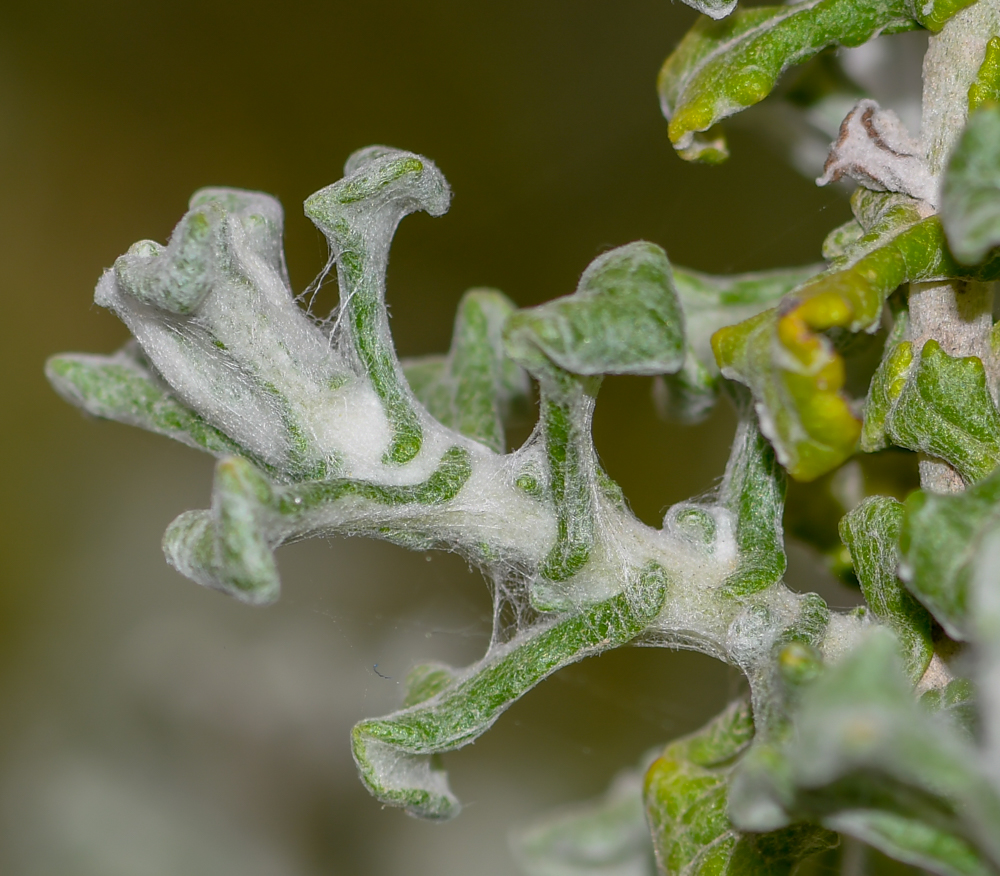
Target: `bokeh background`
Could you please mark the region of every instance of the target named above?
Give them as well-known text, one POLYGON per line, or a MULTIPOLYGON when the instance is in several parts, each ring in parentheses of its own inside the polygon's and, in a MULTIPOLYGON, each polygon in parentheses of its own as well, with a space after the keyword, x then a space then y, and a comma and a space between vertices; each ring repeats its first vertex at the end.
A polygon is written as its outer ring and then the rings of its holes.
MULTIPOLYGON (((17 876, 318 876, 322 874, 514 874, 506 833, 544 810, 600 793, 618 769, 637 761, 649 747, 694 729, 723 705, 740 681, 719 665, 693 654, 628 648, 563 670, 516 704, 481 741, 444 759, 466 811, 446 826, 419 823, 370 800, 356 779, 347 736, 354 721, 394 709, 407 667, 428 658, 466 665, 481 656, 488 638, 489 601, 484 581, 455 558, 360 540, 305 543, 279 552, 285 593, 272 609, 250 609, 186 581, 166 566, 158 547, 164 527, 181 511, 208 504, 212 459, 158 437, 84 417, 54 396, 41 375, 46 356, 65 350, 111 352, 126 340, 125 328, 90 300, 99 274, 137 239, 166 240, 195 188, 215 184, 265 190, 285 203, 290 275, 301 290, 326 262, 325 244, 299 207, 308 194, 339 178, 348 153, 370 143, 388 143, 431 156, 454 186, 454 206, 445 218, 410 217, 397 234, 388 275, 393 332, 403 356, 445 350, 457 299, 471 285, 497 286, 523 306, 571 292, 587 263, 605 249, 639 238, 657 241, 677 263, 718 273, 816 261, 824 233, 849 216, 843 193, 818 189, 789 169, 761 136, 734 131, 732 161, 718 169, 687 166, 672 154, 654 90, 658 67, 696 17, 687 7, 661 0, 470 3, 451 0, 365 3, 7 0, 0 7, 0 221, 3 486, 0 600, 0 872, 17 876)), ((655 525, 671 503, 712 488, 722 473, 734 420, 725 409, 699 427, 681 428, 655 419, 648 380, 612 379, 603 388, 595 425, 597 448, 642 518, 655 525)), ((805 590, 824 582, 806 550, 793 549, 793 580, 805 590)), ((323 292, 317 310, 333 306, 336 292, 323 292)))

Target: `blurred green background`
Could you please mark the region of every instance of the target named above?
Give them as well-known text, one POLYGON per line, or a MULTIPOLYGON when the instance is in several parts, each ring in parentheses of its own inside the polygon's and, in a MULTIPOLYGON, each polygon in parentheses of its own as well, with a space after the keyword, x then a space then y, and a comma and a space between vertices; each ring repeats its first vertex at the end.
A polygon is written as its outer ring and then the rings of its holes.
MULTIPOLYGON (((672 154, 654 90, 658 67, 696 17, 687 7, 661 0, 582 4, 565 0, 472 4, 448 0, 346 4, 97 0, 87 3, 8 0, 0 8, 0 227, 5 485, 0 603, 0 873, 105 876, 515 873, 506 845, 507 830, 546 809, 601 792, 614 773, 653 745, 694 729, 730 697, 740 681, 716 662, 686 653, 630 648, 568 668, 518 702, 479 743, 444 759, 466 809, 456 821, 435 827, 380 808, 356 781, 347 735, 355 720, 393 710, 408 666, 429 658, 464 664, 479 658, 488 640, 489 596, 481 578, 452 556, 416 554, 365 540, 306 543, 280 551, 285 595, 273 609, 250 609, 188 582, 166 566, 158 545, 164 528, 180 511, 208 504, 213 460, 161 438, 85 418, 55 397, 41 374, 46 356, 64 350, 111 352, 127 339, 123 326, 91 303, 100 272, 139 238, 165 241, 196 187, 227 184, 278 195, 287 211, 287 254, 295 288, 303 289, 327 259, 324 240, 300 213, 305 196, 340 177, 346 155, 367 143, 385 143, 423 153, 440 165, 456 194, 448 216, 407 218, 397 235, 388 276, 392 326, 401 355, 445 350, 457 299, 471 285, 497 286, 523 306, 571 292, 587 263, 605 249, 642 237, 659 242, 677 263, 718 273, 815 261, 824 232, 848 216, 844 197, 798 177, 751 135, 732 134, 733 160, 715 169, 687 166, 672 154)), ((608 380, 594 427, 598 449, 644 521, 657 524, 669 504, 711 488, 723 471, 733 423, 728 410, 687 430, 659 422, 652 411, 649 380, 608 380)), ((792 558, 801 587, 812 590, 815 568, 801 552, 792 558)), ((336 302, 327 290, 316 309, 336 302)))

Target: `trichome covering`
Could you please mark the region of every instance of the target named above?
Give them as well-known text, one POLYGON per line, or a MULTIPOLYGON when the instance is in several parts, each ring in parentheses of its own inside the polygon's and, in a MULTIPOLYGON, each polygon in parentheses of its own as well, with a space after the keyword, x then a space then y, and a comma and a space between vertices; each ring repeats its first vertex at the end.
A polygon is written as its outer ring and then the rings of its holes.
POLYGON ((438 756, 474 741, 519 697, 562 666, 628 644, 695 649, 741 669, 748 691, 697 734, 675 741, 620 777, 605 797, 519 833, 514 851, 529 874, 782 874, 848 835, 902 861, 948 876, 1000 873, 1000 419, 989 312, 977 356, 919 335, 904 290, 941 282, 985 301, 1000 269, 1000 7, 995 1, 808 0, 734 11, 736 3, 694 3, 706 14, 664 64, 658 88, 671 139, 682 158, 715 163, 728 155, 718 122, 765 99, 792 65, 806 64, 791 97, 800 111, 853 95, 819 182, 854 179, 853 221, 829 234, 818 264, 736 276, 713 276, 672 265, 661 246, 643 240, 603 253, 585 269, 573 294, 523 310, 496 289, 472 289, 461 299, 448 354, 400 361, 392 344, 385 301, 388 252, 397 225, 410 212, 445 213, 452 193, 441 171, 426 157, 379 145, 350 156, 342 179, 306 200, 305 214, 326 235, 341 299, 329 318, 317 319, 295 298, 283 259, 281 205, 265 193, 215 188, 197 191, 167 245, 139 241, 99 281, 94 300, 123 319, 134 339, 111 356, 64 354, 48 360, 47 375, 60 395, 92 414, 166 435, 217 456, 211 509, 182 513, 163 537, 167 560, 191 580, 257 606, 279 598, 276 547, 306 537, 365 534, 418 550, 453 550, 481 569, 493 593, 494 627, 488 652, 473 666, 419 665, 410 671, 398 712, 356 724, 350 741, 361 779, 375 798, 424 819, 448 819, 460 811, 438 756), (664 415, 696 423, 725 395, 740 418, 724 478, 714 494, 670 507, 658 529, 638 521, 595 452, 590 426, 602 378, 620 374, 652 376, 664 415), (823 480, 854 457, 893 446, 945 463, 961 485, 956 491, 917 490, 904 501, 876 491, 841 506, 829 561, 863 593, 865 606, 843 612, 786 586, 783 525, 786 479, 823 480), (917 28, 965 39, 961 126, 948 144, 909 135, 899 118, 831 71, 834 49, 917 28), (854 337, 886 328, 885 348, 864 400, 843 392, 854 337), (538 422, 522 447, 508 449, 507 427, 531 408, 537 390, 538 422))

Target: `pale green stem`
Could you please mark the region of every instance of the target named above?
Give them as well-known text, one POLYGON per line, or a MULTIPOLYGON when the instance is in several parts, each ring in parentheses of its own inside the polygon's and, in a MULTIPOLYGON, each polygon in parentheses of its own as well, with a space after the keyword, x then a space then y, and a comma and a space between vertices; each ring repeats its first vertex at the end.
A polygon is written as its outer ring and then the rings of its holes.
POLYGON ((922 125, 921 134, 931 171, 937 176, 942 171, 966 122, 968 111, 968 91, 984 58, 987 41, 1000 33, 1000 0, 978 0, 949 19, 939 33, 931 36, 923 67, 922 125))
MULTIPOLYGON (((948 20, 939 34, 931 36, 923 67, 922 137, 931 172, 940 176, 967 120, 969 88, 975 79, 984 58, 987 42, 1000 32, 1000 0, 979 0, 948 20)), ((992 324, 993 284, 949 281, 911 284, 909 295, 911 340, 917 350, 930 338, 937 340, 945 352, 954 356, 977 356, 983 361, 993 396, 997 396, 998 364, 990 346, 992 324)), ((924 456, 920 462, 921 486, 935 492, 958 492, 965 488, 962 479, 949 464, 924 456)))

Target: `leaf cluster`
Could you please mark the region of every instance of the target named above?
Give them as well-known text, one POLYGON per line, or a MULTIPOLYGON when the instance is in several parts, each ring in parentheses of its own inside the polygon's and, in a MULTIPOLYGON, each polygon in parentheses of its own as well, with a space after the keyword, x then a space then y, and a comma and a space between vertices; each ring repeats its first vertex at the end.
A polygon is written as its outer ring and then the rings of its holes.
MULTIPOLYGON (((378 145, 350 156, 342 179, 308 198, 305 212, 326 237, 337 272, 340 305, 323 319, 303 308, 290 286, 282 252, 282 209, 266 194, 229 189, 198 191, 167 245, 139 241, 100 279, 94 299, 124 320, 135 339, 113 356, 66 354, 51 358, 46 372, 58 393, 89 413, 161 433, 217 456, 211 508, 178 516, 163 538, 167 560, 190 579, 251 604, 271 603, 281 591, 275 549, 307 536, 366 535, 414 548, 454 550, 482 570, 494 593, 494 630, 488 652, 471 667, 416 666, 397 712, 357 723, 350 739, 361 779, 376 799, 426 819, 449 819, 460 811, 439 757, 483 735, 510 704, 564 665, 629 643, 698 649, 742 670, 748 691, 698 733, 674 742, 618 781, 604 799, 536 826, 515 841, 519 861, 528 873, 781 874, 850 836, 900 861, 948 876, 1000 872, 1000 449, 993 337, 972 356, 915 334, 904 290, 931 282, 980 292, 1000 276, 1000 23, 964 96, 967 123, 940 178, 896 117, 865 98, 848 111, 822 181, 854 178, 853 220, 827 237, 821 264, 720 278, 673 265, 661 246, 643 240, 603 253, 587 267, 573 293, 525 310, 495 289, 472 289, 461 300, 448 353, 401 362, 392 343, 386 304, 386 267, 394 229, 411 212, 444 213, 452 194, 443 174, 424 156, 378 145), (695 423, 725 395, 740 418, 725 476, 714 494, 670 507, 660 528, 640 523, 596 454, 590 430, 601 382, 609 373, 647 376, 664 416, 695 423), (815 540, 860 587, 865 605, 844 613, 783 583, 786 474, 830 494, 815 540), (893 447, 947 464, 965 489, 947 495, 919 489, 901 501, 876 489, 841 490, 851 457, 893 447), (853 338, 886 328, 886 343, 864 400, 847 397, 847 361, 865 347, 853 338), (537 391, 537 423, 521 447, 508 448, 508 426, 529 411, 537 391)), ((734 11, 735 2, 697 1, 705 14, 663 66, 658 86, 671 140, 682 158, 714 163, 727 157, 718 122, 765 99, 789 67, 816 60, 789 95, 804 111, 851 91, 826 51, 921 27, 935 33, 961 17, 970 0, 812 0, 734 11)))

